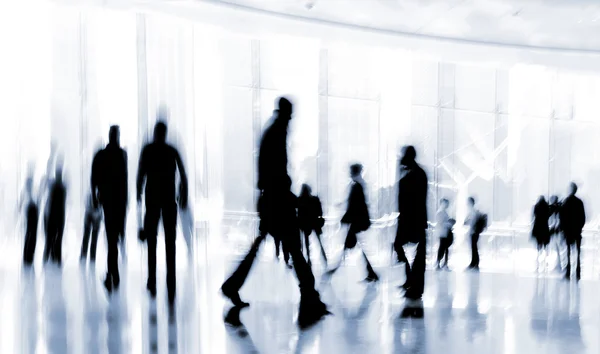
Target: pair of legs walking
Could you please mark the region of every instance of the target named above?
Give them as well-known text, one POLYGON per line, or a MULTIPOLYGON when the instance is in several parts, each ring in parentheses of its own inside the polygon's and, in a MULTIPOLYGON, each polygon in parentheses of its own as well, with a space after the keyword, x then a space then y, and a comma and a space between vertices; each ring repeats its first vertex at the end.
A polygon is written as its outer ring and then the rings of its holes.
POLYGON ((156 205, 146 204, 146 213, 144 221, 144 232, 147 238, 148 254, 148 273, 147 288, 153 297, 156 296, 156 254, 158 225, 161 215, 163 224, 165 236, 166 263, 167 273, 167 285, 169 302, 173 303, 175 298, 176 290, 176 234, 177 206, 175 202, 171 203, 166 203, 162 205, 156 205))
POLYGON ((125 231, 125 221, 126 213, 125 208, 110 206, 112 205, 104 205, 105 230, 106 229, 108 251, 107 254, 107 275, 104 284, 108 291, 118 288, 120 283, 120 279, 118 265, 119 243, 121 239, 124 239, 125 231))
MULTIPOLYGON (((311 266, 310 249, 310 236, 313 230, 314 229, 308 228, 304 228, 303 231, 306 250, 307 256, 307 261, 309 266, 311 266)), ((325 265, 327 265, 327 258, 321 239, 322 230, 320 229, 316 229, 315 232, 317 239, 319 243, 321 254, 325 262, 325 265)))
MULTIPOLYGON (((406 290, 405 297, 407 298, 416 300, 421 298, 424 291, 425 274, 426 264, 426 239, 424 235, 418 239, 417 250, 412 266, 409 263, 403 247, 405 243, 401 242, 402 238, 397 237, 394 246, 398 258, 398 262, 405 264, 406 280, 405 284, 402 287, 406 290)), ((421 232, 424 234, 424 230, 421 232)))
POLYGON ((50 260, 61 266, 62 254, 62 243, 65 221, 65 214, 58 215, 51 213, 46 221, 46 243, 43 256, 44 263, 50 260))
POLYGON ((91 215, 86 213, 84 221, 84 232, 81 249, 80 258, 83 262, 87 258, 88 252, 88 248, 90 255, 90 261, 95 263, 96 257, 96 253, 98 237, 100 229, 101 219, 96 219, 91 215))
POLYGON ((467 268, 474 269, 478 269, 479 267, 480 258, 478 248, 478 242, 480 235, 478 234, 472 234, 471 237, 471 247, 472 259, 470 264, 467 268))
MULTIPOLYGON (((337 266, 332 269, 327 273, 330 277, 340 266, 348 250, 355 248, 358 242, 357 235, 360 232, 351 224, 344 244, 344 247, 340 261, 337 266)), ((361 252, 366 263, 367 276, 365 281, 372 282, 380 280, 378 276, 372 267, 362 247, 360 247, 361 252)))
POLYGON ((449 249, 452 243, 452 240, 448 237, 442 237, 439 241, 439 245, 437 259, 437 265, 439 269, 441 266, 442 259, 446 259, 444 261, 444 267, 447 268, 448 266, 449 249))
POLYGON ((307 326, 315 322, 328 313, 325 304, 321 302, 319 294, 315 288, 315 279, 310 267, 302 255, 302 251, 295 207, 290 201, 289 191, 275 191, 269 192, 265 191, 261 197, 264 208, 261 208, 261 225, 260 236, 255 239, 250 250, 232 274, 223 284, 221 288, 222 293, 231 300, 234 305, 239 307, 248 306, 248 303, 243 302, 239 295, 239 291, 245 282, 261 245, 265 239, 268 232, 277 240, 281 240, 282 244, 289 252, 298 281, 301 295, 298 323, 301 327, 307 326))
POLYGON ((23 261, 25 265, 30 265, 33 263, 35 251, 37 240, 37 233, 39 214, 39 209, 35 203, 30 203, 27 208, 26 223, 26 228, 24 248, 23 255, 23 261))
POLYGON ((581 279, 581 266, 580 261, 581 247, 581 243, 582 239, 581 235, 575 235, 575 236, 567 238, 567 262, 565 278, 570 279, 571 273, 571 252, 572 246, 576 246, 577 251, 576 268, 576 279, 579 280, 581 279))

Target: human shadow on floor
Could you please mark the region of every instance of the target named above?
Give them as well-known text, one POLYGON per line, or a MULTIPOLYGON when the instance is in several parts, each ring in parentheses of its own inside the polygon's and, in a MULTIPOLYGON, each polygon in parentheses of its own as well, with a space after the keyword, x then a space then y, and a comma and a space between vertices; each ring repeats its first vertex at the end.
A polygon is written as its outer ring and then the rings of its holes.
POLYGON ((442 337, 446 337, 450 323, 453 317, 453 310, 452 306, 453 300, 453 293, 450 292, 449 285, 450 282, 448 274, 439 274, 437 281, 437 293, 435 305, 436 310, 438 314, 439 327, 439 335, 442 337))
POLYGON ((21 322, 21 341, 22 345, 21 350, 22 353, 36 353, 36 345, 39 331, 38 326, 37 316, 39 308, 37 302, 36 276, 33 267, 24 268, 22 275, 22 289, 20 305, 20 313, 22 317, 21 322))
POLYGON ((479 301, 480 281, 480 277, 478 273, 474 273, 469 275, 469 293, 467 305, 465 309, 465 315, 467 320, 466 327, 467 342, 472 342, 477 334, 487 331, 487 314, 479 313, 479 301))
POLYGON ((398 315, 394 321, 394 332, 393 353, 402 353, 423 354, 427 353, 426 325, 424 320, 421 318, 409 318, 398 315))
POLYGON ((226 325, 227 331, 234 340, 235 344, 239 345, 241 352, 248 353, 259 353, 248 331, 245 326, 241 321, 240 316, 240 311, 248 307, 242 306, 232 306, 224 316, 224 321, 226 325))

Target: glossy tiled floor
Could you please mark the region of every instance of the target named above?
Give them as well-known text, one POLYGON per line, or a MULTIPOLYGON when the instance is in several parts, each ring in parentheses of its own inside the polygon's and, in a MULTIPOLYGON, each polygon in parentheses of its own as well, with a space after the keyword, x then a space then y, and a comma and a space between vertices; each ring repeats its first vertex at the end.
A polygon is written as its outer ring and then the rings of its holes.
MULTIPOLYGON (((174 313, 169 314, 163 283, 156 301, 151 301, 144 291, 145 277, 143 267, 130 261, 123 271, 122 288, 109 298, 102 287, 103 261, 99 261, 97 270, 71 262, 62 269, 35 267, 34 272, 25 272, 14 262, 4 263, 0 270, 0 353, 349 353, 600 353, 600 282, 586 279, 579 284, 569 283, 547 274, 539 277, 492 273, 428 272, 423 319, 402 319, 400 314, 405 304, 396 286, 403 282, 402 267, 378 268, 383 281, 372 287, 359 282, 365 276, 362 267, 354 265, 343 266, 329 284, 320 284, 322 295, 334 314, 307 331, 300 331, 295 324, 298 297, 295 276, 280 263, 264 260, 256 265, 240 295, 253 305, 240 313, 244 327, 234 328, 225 325, 223 319, 230 306, 218 294, 219 285, 233 263, 229 261, 196 262, 193 266, 186 263, 182 253, 178 274, 178 296, 174 313)), ((318 262, 314 267, 318 276, 323 271, 318 262)), ((261 252, 271 252, 266 246, 261 252)))

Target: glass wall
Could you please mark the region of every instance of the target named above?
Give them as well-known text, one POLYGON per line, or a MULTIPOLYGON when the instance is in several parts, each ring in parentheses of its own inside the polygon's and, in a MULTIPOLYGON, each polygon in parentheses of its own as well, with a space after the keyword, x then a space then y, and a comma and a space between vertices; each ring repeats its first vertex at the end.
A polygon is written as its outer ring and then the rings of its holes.
MULTIPOLYGON (((402 144, 414 144, 430 182, 429 209, 432 218, 439 197, 452 198, 459 220, 464 216, 466 197, 475 195, 481 208, 490 215, 494 228, 528 227, 532 206, 539 195, 564 194, 571 179, 578 182, 587 207, 590 228, 600 223, 600 191, 592 187, 600 172, 595 163, 600 155, 600 78, 596 73, 574 72, 528 65, 496 68, 472 63, 449 63, 433 58, 418 57, 411 52, 387 48, 363 47, 275 35, 253 38, 167 16, 90 8, 84 10, 45 3, 44 11, 28 12, 30 22, 11 21, 25 16, 25 8, 12 7, 2 14, 0 41, 8 54, 1 59, 0 97, 5 117, 1 133, 0 194, 3 211, 15 207, 28 161, 36 161, 38 180, 44 174, 52 140, 65 159, 70 191, 71 232, 79 232, 83 200, 88 187, 90 162, 93 150, 105 139, 110 124, 121 125, 122 141, 130 156, 130 182, 133 187, 139 151, 163 105, 172 131, 169 139, 181 148, 192 183, 197 218, 254 217, 256 198, 256 156, 261 133, 272 115, 275 98, 285 93, 296 101, 296 115, 290 130, 290 168, 296 192, 302 183, 310 183, 324 202, 326 213, 334 219, 342 212, 333 206, 346 198, 349 163, 358 162, 364 164, 370 206, 374 220, 396 212, 397 155, 402 144), (28 38, 21 43, 8 34, 11 28, 20 28, 28 38)), ((3 212, 3 225, 15 225, 9 221, 3 212)))

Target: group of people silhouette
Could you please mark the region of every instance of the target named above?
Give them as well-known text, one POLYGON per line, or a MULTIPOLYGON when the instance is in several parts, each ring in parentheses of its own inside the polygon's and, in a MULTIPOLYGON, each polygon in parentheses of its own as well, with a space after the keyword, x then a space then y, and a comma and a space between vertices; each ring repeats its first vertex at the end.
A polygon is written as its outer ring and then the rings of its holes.
MULTIPOLYGON (((186 172, 178 150, 166 142, 167 128, 166 122, 160 121, 155 124, 153 141, 144 146, 140 156, 136 187, 138 210, 142 209, 142 197, 144 197, 146 211, 139 237, 147 242, 148 250, 148 272, 147 289, 154 298, 156 294, 156 255, 158 224, 161 218, 164 227, 166 252, 168 298, 170 303, 174 302, 176 290, 175 263, 175 244, 178 207, 187 214, 188 186, 186 172), (177 172, 179 177, 179 189, 176 188, 177 172)), ((101 221, 104 220, 108 250, 107 255, 107 272, 104 285, 109 293, 118 288, 120 284, 120 278, 118 266, 119 244, 125 240, 125 228, 128 203, 128 159, 127 154, 120 144, 120 129, 116 125, 109 128, 109 143, 94 155, 91 169, 90 192, 85 211, 81 256, 82 261, 86 260, 89 250, 91 262, 96 260, 96 248, 101 221)), ((24 195, 21 199, 21 208, 25 211, 26 225, 23 258, 24 265, 30 267, 33 262, 37 238, 37 229, 40 205, 43 196, 46 201, 44 216, 44 228, 46 235, 46 243, 43 258, 45 263, 51 261, 60 265, 62 258, 61 254, 62 240, 65 224, 67 187, 63 180, 63 168, 62 159, 56 157, 53 149, 48 165, 50 170, 56 159, 55 178, 44 178, 38 196, 34 195, 33 172, 29 174, 25 183, 24 195)))
MULTIPOLYGON (((301 296, 298 323, 302 328, 314 324, 329 313, 316 288, 310 257, 309 236, 315 232, 326 266, 328 262, 321 240, 324 223, 322 206, 318 197, 312 194, 310 185, 303 184, 300 197, 291 192, 292 180, 288 172, 287 140, 289 124, 293 116, 293 104, 288 98, 280 97, 276 102, 274 118, 264 131, 260 144, 258 163, 258 188, 260 192, 257 208, 260 219, 259 234, 246 256, 221 286, 221 293, 232 302, 237 310, 250 305, 240 298, 239 293, 247 278, 260 246, 269 234, 275 239, 277 257, 282 250, 287 267, 293 268, 297 277, 301 296), (303 254, 301 232, 304 236, 307 258, 303 254)), ((175 245, 178 208, 184 212, 188 210, 188 185, 186 173, 179 151, 167 142, 167 124, 160 120, 155 126, 153 141, 142 147, 137 174, 136 191, 138 210, 142 210, 142 198, 145 203, 145 215, 139 236, 148 246, 148 270, 147 289, 152 297, 156 297, 156 255, 158 224, 162 217, 165 239, 168 300, 173 305, 176 292, 175 258, 175 245)), ((118 265, 119 243, 125 239, 125 224, 128 206, 128 156, 121 146, 119 126, 111 126, 109 133, 109 143, 94 155, 91 171, 90 190, 84 218, 84 235, 82 240, 81 259, 85 260, 89 251, 91 261, 96 259, 96 247, 102 218, 104 223, 108 248, 105 287, 109 293, 119 288, 120 280, 118 265)), ((402 286, 406 298, 418 303, 423 294, 425 284, 428 176, 417 162, 417 152, 413 146, 404 146, 399 163, 398 222, 394 246, 398 262, 405 264, 406 281, 402 286), (416 244, 416 255, 411 265, 403 248, 408 244, 416 244)), ((585 221, 582 202, 574 196, 577 188, 573 183, 571 195, 562 203, 548 205, 542 197, 534 209, 535 220, 533 234, 541 245, 547 245, 551 233, 562 232, 569 245, 576 244, 580 249, 582 228, 585 221), (551 224, 555 213, 560 215, 560 226, 551 224)), ((62 159, 56 161, 54 177, 45 179, 40 190, 47 194, 43 220, 46 237, 44 260, 60 264, 62 239, 64 227, 67 189, 63 178, 62 159)), ((357 235, 369 229, 371 225, 362 164, 356 163, 349 167, 351 182, 346 211, 340 222, 349 226, 343 253, 358 246, 357 235)), ((29 176, 25 184, 25 195, 21 200, 26 220, 25 240, 23 259, 25 266, 31 266, 34 257, 41 196, 35 197, 33 191, 33 177, 29 176)), ((448 216, 449 201, 442 198, 436 218, 436 235, 441 239, 438 254, 438 268, 445 257, 445 268, 448 263, 448 251, 453 239, 452 229, 456 221, 448 216)), ((479 268, 478 238, 487 226, 487 216, 476 209, 474 198, 469 198, 469 213, 464 223, 469 226, 472 254, 471 269, 479 268)), ((376 282, 380 279, 368 259, 365 252, 361 250, 366 266, 366 282, 376 282)), ((325 277, 331 277, 339 267, 339 263, 325 272, 325 277)), ((580 277, 579 255, 576 276, 580 277)))

